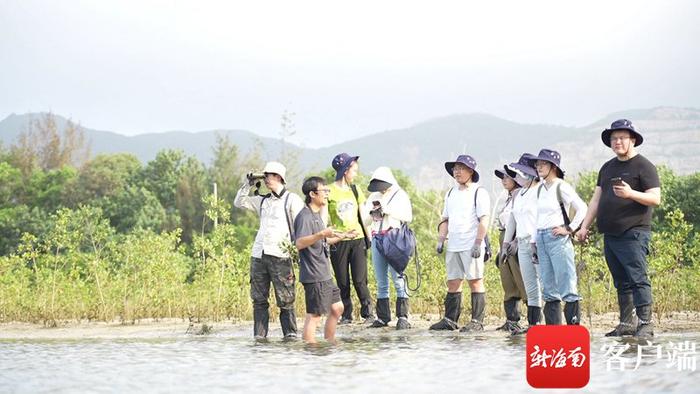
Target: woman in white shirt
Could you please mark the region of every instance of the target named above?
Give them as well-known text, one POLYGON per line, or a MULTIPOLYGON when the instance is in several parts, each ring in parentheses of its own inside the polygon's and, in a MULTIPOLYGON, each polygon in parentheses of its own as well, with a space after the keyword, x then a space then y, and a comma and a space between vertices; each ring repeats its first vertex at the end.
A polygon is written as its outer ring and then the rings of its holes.
POLYGON ((503 303, 506 316, 506 322, 496 330, 505 330, 512 334, 520 333, 524 330, 520 323, 520 310, 519 305, 520 301, 526 298, 526 292, 517 252, 517 241, 513 232, 505 239, 506 226, 511 215, 515 198, 519 193, 521 186, 516 180, 517 173, 504 164, 503 169, 497 169, 493 172, 500 179, 507 196, 503 204, 499 204, 496 211, 496 224, 499 230, 499 241, 501 245, 501 252, 496 260, 496 264, 499 270, 502 287, 504 291, 504 299, 503 303))
POLYGON ((388 277, 390 273, 397 296, 396 302, 397 330, 411 328, 408 319, 409 300, 405 282, 391 266, 376 247, 375 235, 385 232, 392 228, 400 228, 402 223, 410 223, 412 219, 412 208, 408 194, 401 188, 388 167, 378 167, 373 173, 368 189, 371 193, 365 202, 365 208, 369 211, 373 221, 370 230, 373 239, 371 249, 377 287, 376 313, 377 318, 370 327, 386 327, 391 320, 391 313, 389 301, 389 284, 388 277))
MULTIPOLYGON (((537 193, 539 182, 536 171, 529 160, 532 155, 524 153, 517 163, 512 163, 508 166, 516 173, 516 181, 522 185, 514 197, 513 206, 506 221, 504 238, 509 240, 515 237, 519 265, 527 296, 528 314, 528 328, 515 332, 515 334, 525 334, 530 327, 537 325, 540 321, 542 305, 542 300, 540 278, 536 262, 532 259, 535 246, 535 242, 537 210, 537 193)), ((507 245, 503 244, 502 250, 506 250, 507 245)))
POLYGON ((572 237, 581 224, 587 212, 587 207, 571 185, 563 180, 564 174, 560 167, 561 156, 558 152, 548 149, 542 149, 537 156, 531 158, 542 183, 537 189, 536 252, 539 261, 543 290, 545 323, 549 325, 561 325, 561 301, 566 302, 564 312, 567 324, 579 324, 580 319, 579 297, 577 287, 577 278, 572 237), (569 222, 568 213, 573 204, 575 215, 569 222))

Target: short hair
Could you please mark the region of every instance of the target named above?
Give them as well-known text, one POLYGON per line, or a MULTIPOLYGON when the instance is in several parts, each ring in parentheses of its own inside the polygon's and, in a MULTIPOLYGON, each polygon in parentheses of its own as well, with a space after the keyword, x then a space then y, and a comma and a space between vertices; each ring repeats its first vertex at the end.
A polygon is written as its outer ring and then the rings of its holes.
POLYGON ((324 179, 320 177, 316 176, 311 177, 306 179, 303 183, 302 188, 302 192, 305 196, 305 203, 308 204, 311 202, 310 192, 317 190, 319 185, 323 186, 326 184, 324 179))

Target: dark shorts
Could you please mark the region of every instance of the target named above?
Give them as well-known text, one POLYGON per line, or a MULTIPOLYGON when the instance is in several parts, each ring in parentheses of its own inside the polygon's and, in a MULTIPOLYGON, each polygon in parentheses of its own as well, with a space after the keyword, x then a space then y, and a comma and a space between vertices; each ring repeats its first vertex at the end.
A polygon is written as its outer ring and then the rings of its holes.
POLYGON ((332 280, 322 281, 323 282, 307 283, 303 284, 305 292, 306 308, 306 314, 323 315, 329 313, 331 305, 335 303, 341 302, 340 294, 340 290, 332 280))

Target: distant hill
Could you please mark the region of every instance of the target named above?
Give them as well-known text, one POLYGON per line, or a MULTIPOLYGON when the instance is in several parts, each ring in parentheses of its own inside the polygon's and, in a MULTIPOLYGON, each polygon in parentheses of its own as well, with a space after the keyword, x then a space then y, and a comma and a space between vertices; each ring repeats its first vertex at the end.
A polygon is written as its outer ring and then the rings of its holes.
MULTIPOLYGON (((600 142, 600 132, 617 118, 630 118, 646 138, 639 151, 656 163, 668 165, 679 173, 692 173, 700 169, 700 110, 692 108, 659 107, 613 113, 584 127, 578 128, 550 125, 521 124, 485 114, 458 114, 429 120, 404 129, 389 130, 318 149, 302 148, 288 143, 284 144, 284 150, 298 152, 300 168, 306 172, 322 170, 329 167, 332 157, 339 152, 346 152, 360 156, 361 171, 368 173, 381 164, 400 169, 412 177, 420 188, 444 188, 452 182, 444 170, 443 162, 454 159, 459 153, 469 153, 477 159, 479 170, 487 187, 497 189, 492 170, 516 159, 524 151, 535 153, 542 147, 557 149, 563 154, 562 166, 570 176, 584 170, 597 170, 603 162, 611 157, 611 151, 600 142)), ((192 132, 175 131, 127 136, 111 132, 83 128, 91 141, 93 154, 102 153, 132 152, 144 162, 154 158, 158 151, 165 148, 180 149, 208 164, 211 159, 217 133, 228 136, 237 145, 242 154, 249 152, 258 144, 263 148, 263 158, 268 159, 279 158, 283 145, 279 140, 257 136, 246 130, 227 130, 192 132)), ((0 140, 7 147, 33 118, 38 118, 41 114, 13 115, 0 122, 0 140)), ((60 127, 66 119, 56 116, 60 127)))

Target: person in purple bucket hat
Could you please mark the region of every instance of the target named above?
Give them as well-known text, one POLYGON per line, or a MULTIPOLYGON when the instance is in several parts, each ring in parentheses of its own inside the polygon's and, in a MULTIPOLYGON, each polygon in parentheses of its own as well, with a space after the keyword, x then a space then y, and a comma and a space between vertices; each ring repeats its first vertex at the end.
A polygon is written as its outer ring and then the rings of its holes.
MULTIPOLYGON (((490 210, 490 199, 487 191, 478 184, 480 177, 476 170, 477 162, 470 155, 459 155, 455 161, 445 163, 445 168, 458 184, 449 190, 445 196, 441 224, 446 221, 449 237, 446 253, 447 291, 444 303, 445 307, 445 317, 430 327, 431 330, 454 330, 458 328, 458 320, 461 314, 462 292, 462 282, 466 277, 471 291, 471 319, 459 332, 483 331, 483 322, 486 304, 484 281, 484 257, 486 253, 486 239, 490 210)), ((437 249, 439 254, 442 251, 445 235, 441 232, 437 249)))
POLYGON ((495 169, 494 174, 500 179, 505 192, 505 198, 498 198, 495 211, 495 223, 499 231, 499 243, 501 250, 495 262, 498 268, 504 295, 503 305, 507 321, 497 329, 507 331, 512 334, 525 330, 520 324, 520 301, 526 299, 526 294, 517 253, 517 241, 513 234, 504 242, 507 221, 510 216, 514 201, 521 187, 516 179, 517 175, 515 171, 505 164, 501 169, 495 169))
POLYGON ((601 133, 602 142, 612 150, 615 156, 602 166, 598 174, 597 184, 588 207, 588 212, 577 235, 580 241, 586 240, 591 223, 596 219, 599 231, 603 234, 605 258, 616 288, 621 322, 605 336, 634 335, 638 337, 653 337, 652 308, 652 291, 647 269, 648 265, 646 257, 651 236, 651 223, 653 208, 659 205, 661 201, 660 180, 655 166, 645 157, 637 153, 636 147, 642 144, 643 138, 630 120, 621 119, 614 122, 601 133))
POLYGON ((544 148, 540 150, 539 155, 529 158, 542 181, 537 190, 536 251, 538 259, 543 290, 545 323, 549 325, 561 325, 561 301, 565 302, 564 315, 568 325, 580 324, 580 310, 576 268, 574 258, 573 236, 586 215, 587 207, 571 185, 563 180, 565 174, 560 165, 561 155, 556 151, 544 148), (570 219, 567 214, 572 206, 576 212, 574 218, 570 219))
MULTIPOLYGON (((535 241, 536 237, 537 197, 537 191, 540 184, 534 164, 531 160, 534 156, 528 153, 523 153, 517 162, 507 165, 515 174, 516 181, 522 186, 515 195, 512 204, 509 217, 505 219, 505 228, 504 239, 509 240, 515 237, 519 266, 527 297, 527 313, 528 327, 512 333, 513 335, 524 334, 529 328, 539 324, 541 319, 542 301, 540 278, 536 262, 533 258, 536 253, 535 241)), ((504 243, 501 250, 507 250, 508 245, 504 243)))

